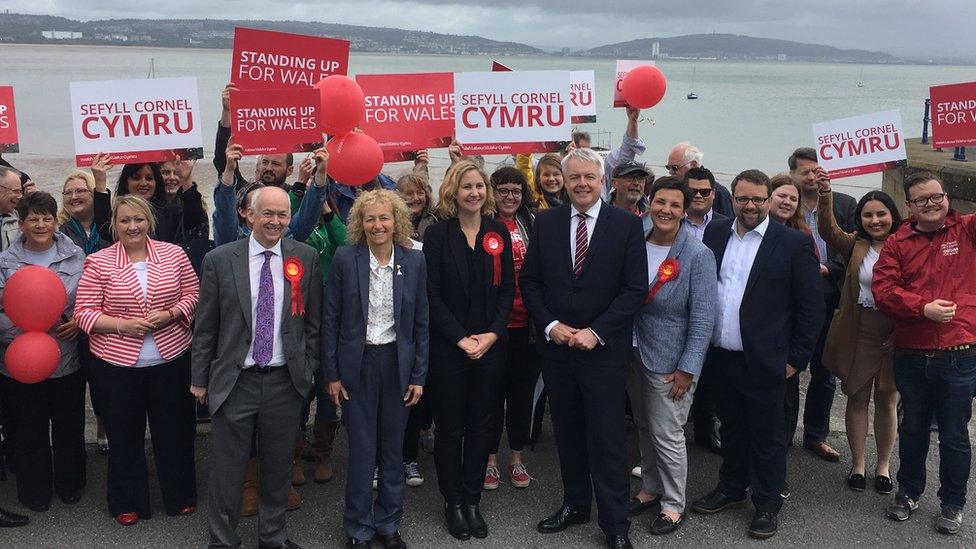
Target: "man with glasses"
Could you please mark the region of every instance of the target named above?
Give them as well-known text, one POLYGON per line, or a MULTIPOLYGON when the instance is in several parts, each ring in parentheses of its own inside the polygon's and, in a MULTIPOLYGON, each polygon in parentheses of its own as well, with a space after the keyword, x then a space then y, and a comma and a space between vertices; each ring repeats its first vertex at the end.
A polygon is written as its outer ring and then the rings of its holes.
POLYGON ((746 503, 746 488, 751 488, 755 513, 748 532, 751 537, 763 539, 775 536, 782 499, 780 493, 786 474, 785 416, 784 411, 787 379, 807 366, 823 317, 822 300, 817 261, 810 236, 768 220, 771 181, 762 171, 748 170, 737 175, 732 184, 736 218, 708 224, 703 242, 714 252, 718 269, 718 295, 715 326, 706 362, 713 365, 721 430, 723 460, 716 489, 693 504, 693 511, 708 515, 746 503))
POLYGON ((642 164, 631 161, 618 165, 614 170, 611 181, 613 188, 610 194, 609 200, 612 205, 625 210, 641 218, 645 235, 649 232, 651 225, 650 219, 646 214, 648 200, 644 193, 645 184, 648 177, 653 178, 653 174, 642 164))
MULTIPOLYGON (((669 153, 665 167, 671 175, 684 180, 689 170, 702 167, 703 154, 699 149, 688 142, 681 142, 674 146, 669 153)), ((727 217, 734 216, 731 198, 728 190, 723 185, 716 185, 713 190, 717 198, 712 206, 715 211, 727 217)))
POLYGON ((23 194, 21 177, 17 170, 0 165, 0 251, 5 250, 16 240, 20 233, 18 222, 18 216, 15 209, 23 194))
POLYGON ((951 208, 944 184, 936 174, 919 172, 905 178, 904 189, 911 217, 888 239, 874 268, 872 289, 877 307, 894 321, 894 380, 901 397, 904 416, 899 428, 899 448, 900 466, 897 474, 898 492, 885 514, 892 520, 906 521, 917 507, 926 484, 926 462, 930 441, 930 422, 934 411, 939 431, 939 470, 941 513, 935 524, 936 531, 945 534, 955 534, 960 530, 971 466, 971 446, 968 427, 972 414, 973 387, 976 382, 976 265, 976 216, 960 214, 951 208))
POLYGON ((645 142, 639 137, 638 125, 640 110, 632 107, 627 107, 626 112, 628 120, 626 129, 619 147, 605 156, 603 169, 603 184, 600 197, 610 202, 610 194, 613 189, 612 179, 617 171, 618 166, 633 162, 636 157, 642 155, 646 149, 645 142))
POLYGON ((712 172, 706 168, 696 167, 686 171, 684 175, 684 181, 693 193, 693 199, 687 210, 683 228, 691 235, 702 241, 705 229, 710 222, 727 220, 729 217, 713 210, 713 206, 718 192, 718 185, 712 172))

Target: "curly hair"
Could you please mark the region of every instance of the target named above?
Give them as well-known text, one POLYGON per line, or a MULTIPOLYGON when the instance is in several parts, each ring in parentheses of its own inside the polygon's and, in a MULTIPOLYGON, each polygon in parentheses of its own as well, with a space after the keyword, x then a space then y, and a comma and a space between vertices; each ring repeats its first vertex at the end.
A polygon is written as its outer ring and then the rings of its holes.
POLYGON ((445 174, 444 179, 439 189, 439 200, 436 212, 438 219, 456 218, 458 216, 457 205, 455 201, 463 176, 470 171, 477 171, 485 185, 486 198, 481 210, 481 215, 492 215, 495 211, 495 205, 494 194, 487 174, 476 162, 469 160, 461 160, 450 167, 445 174))
POLYGON ((347 238, 350 244, 354 245, 365 244, 365 232, 363 224, 363 218, 367 207, 378 204, 389 206, 394 218, 394 230, 393 239, 394 243, 406 247, 411 247, 410 238, 412 227, 410 213, 403 199, 394 191, 382 189, 363 192, 357 197, 349 212, 347 220, 347 238))
POLYGON ((426 202, 420 216, 422 217, 429 214, 433 214, 434 210, 433 203, 433 192, 428 180, 418 175, 411 173, 400 177, 396 182, 395 187, 399 193, 404 194, 408 185, 412 185, 423 191, 426 196, 426 202))

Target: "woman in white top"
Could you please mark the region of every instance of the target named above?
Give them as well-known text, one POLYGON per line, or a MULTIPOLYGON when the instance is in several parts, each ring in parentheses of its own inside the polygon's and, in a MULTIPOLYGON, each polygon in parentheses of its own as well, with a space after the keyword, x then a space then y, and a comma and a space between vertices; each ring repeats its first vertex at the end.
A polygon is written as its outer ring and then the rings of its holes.
POLYGON ((818 209, 818 231, 827 244, 845 256, 847 267, 840 303, 829 328, 823 359, 824 366, 842 381, 842 390, 848 398, 845 417, 847 436, 851 450, 852 465, 847 482, 851 490, 862 491, 866 488, 865 469, 865 447, 868 428, 868 408, 873 392, 875 405, 874 426, 878 454, 873 488, 879 493, 887 494, 893 489, 888 467, 897 429, 897 392, 894 384, 892 366, 892 325, 890 320, 875 307, 871 287, 872 271, 887 238, 896 231, 901 222, 901 217, 891 197, 882 191, 872 191, 863 196, 856 206, 856 231, 848 234, 839 228, 832 214, 832 196, 829 177, 822 169, 818 175, 820 190, 818 209))

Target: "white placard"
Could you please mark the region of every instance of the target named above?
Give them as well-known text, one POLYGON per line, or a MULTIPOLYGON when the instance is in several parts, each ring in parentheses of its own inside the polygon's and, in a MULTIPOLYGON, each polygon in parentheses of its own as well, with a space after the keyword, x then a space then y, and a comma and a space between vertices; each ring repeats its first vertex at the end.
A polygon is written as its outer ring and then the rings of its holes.
POLYGON ((890 169, 907 158, 904 140, 904 132, 899 110, 891 110, 813 124, 814 139, 820 165, 827 170, 832 178, 840 178, 873 173, 890 169))

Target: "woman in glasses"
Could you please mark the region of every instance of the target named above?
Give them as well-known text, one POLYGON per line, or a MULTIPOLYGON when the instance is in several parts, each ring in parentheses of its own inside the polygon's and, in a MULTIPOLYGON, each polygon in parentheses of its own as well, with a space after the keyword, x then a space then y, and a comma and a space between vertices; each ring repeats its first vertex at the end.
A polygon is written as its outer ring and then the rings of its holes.
POLYGON ((833 200, 829 176, 820 168, 816 177, 819 188, 818 231, 827 244, 845 257, 847 266, 839 307, 833 318, 826 340, 823 365, 842 381, 841 388, 847 398, 845 422, 848 441, 851 449, 852 463, 847 482, 850 489, 861 492, 866 488, 865 444, 868 431, 869 406, 873 393, 875 406, 874 429, 877 451, 877 462, 873 485, 877 493, 886 494, 892 491, 889 464, 897 429, 897 395, 893 372, 892 321, 876 307, 872 290, 873 268, 888 237, 896 231, 901 223, 901 217, 891 197, 882 191, 871 191, 860 198, 855 211, 856 227, 853 233, 844 232, 838 225, 832 213, 833 200))

